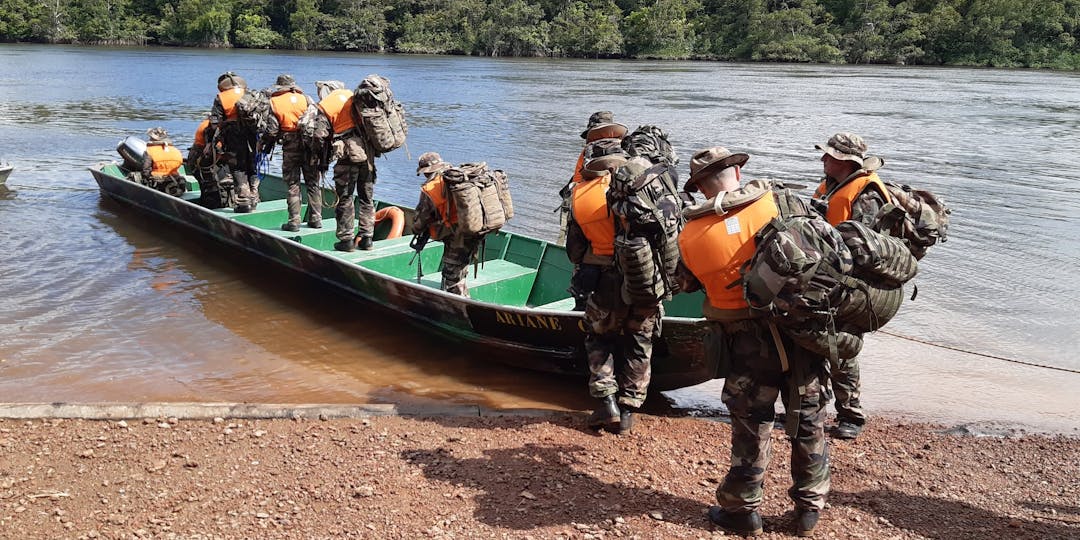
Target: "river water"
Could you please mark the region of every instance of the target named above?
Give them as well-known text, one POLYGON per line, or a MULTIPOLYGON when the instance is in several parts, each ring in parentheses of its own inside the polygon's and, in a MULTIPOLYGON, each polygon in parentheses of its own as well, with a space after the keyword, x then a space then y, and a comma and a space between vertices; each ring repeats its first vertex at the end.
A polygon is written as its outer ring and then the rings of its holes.
MULTIPOLYGON (((195 126, 212 103, 217 74, 232 69, 260 88, 287 71, 310 93, 317 79, 342 79, 351 87, 370 72, 388 76, 410 116, 409 147, 379 160, 378 198, 412 204, 417 198, 416 156, 432 149, 454 162, 483 160, 509 172, 518 213, 508 229, 552 240, 557 235, 556 192, 569 176, 580 147, 579 133, 591 111, 610 109, 623 124, 660 124, 670 135, 685 179, 692 152, 715 144, 751 154, 745 174, 815 184, 821 167, 815 146, 838 130, 857 131, 886 162, 882 177, 927 188, 943 196, 953 209, 951 237, 920 262, 919 293, 883 331, 869 338, 862 357, 864 404, 871 413, 899 413, 921 421, 1019 423, 1031 430, 1076 433, 1080 428, 1080 355, 1080 103, 1080 74, 978 69, 481 58, 173 49, 123 49, 0 44, 0 160, 17 166, 6 186, 0 186, 0 402, 159 401, 474 403, 497 407, 590 408, 583 382, 500 368, 486 351, 461 350, 325 288, 246 257, 236 256, 102 198, 85 167, 114 158, 117 141, 160 124, 186 149, 195 126), (1025 366, 997 358, 1054 366, 1067 371, 1025 366)), ((720 381, 664 394, 676 407, 719 409, 720 381)))

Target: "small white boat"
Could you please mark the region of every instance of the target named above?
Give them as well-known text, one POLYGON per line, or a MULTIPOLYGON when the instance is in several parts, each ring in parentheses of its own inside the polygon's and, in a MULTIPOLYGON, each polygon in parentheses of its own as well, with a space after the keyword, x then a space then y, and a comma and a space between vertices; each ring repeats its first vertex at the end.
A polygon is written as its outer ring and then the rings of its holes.
POLYGON ((9 164, 0 164, 0 184, 4 184, 6 181, 10 173, 13 171, 14 167, 9 164))

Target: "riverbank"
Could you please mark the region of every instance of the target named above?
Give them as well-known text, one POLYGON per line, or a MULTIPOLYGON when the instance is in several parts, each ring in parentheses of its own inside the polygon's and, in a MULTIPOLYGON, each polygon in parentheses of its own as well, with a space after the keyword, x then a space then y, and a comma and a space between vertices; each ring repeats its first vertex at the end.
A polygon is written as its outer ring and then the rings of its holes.
MULTIPOLYGON (((703 515, 728 465, 729 425, 713 420, 644 416, 631 436, 598 435, 582 429, 583 413, 537 415, 349 418, 252 420, 0 420, 0 538, 622 538, 708 538, 721 536, 703 515)), ((1080 534, 1080 438, 1060 436, 977 437, 948 434, 939 426, 880 419, 856 441, 831 441, 833 476, 831 500, 816 535, 820 538, 1077 538, 1080 534)), ((790 504, 784 492, 789 483, 788 444, 777 430, 763 509, 767 538, 792 536, 790 504)))

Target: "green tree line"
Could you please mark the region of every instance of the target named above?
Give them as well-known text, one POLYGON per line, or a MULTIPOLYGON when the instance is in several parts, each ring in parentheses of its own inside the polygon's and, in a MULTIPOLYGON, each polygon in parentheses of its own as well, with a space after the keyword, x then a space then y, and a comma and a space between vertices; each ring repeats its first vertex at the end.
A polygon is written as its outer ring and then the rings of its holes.
POLYGON ((753 61, 957 65, 1080 69, 1080 0, 493 0, 0 0, 0 41, 15 42, 158 45, 422 53, 499 56, 611 57, 753 61))

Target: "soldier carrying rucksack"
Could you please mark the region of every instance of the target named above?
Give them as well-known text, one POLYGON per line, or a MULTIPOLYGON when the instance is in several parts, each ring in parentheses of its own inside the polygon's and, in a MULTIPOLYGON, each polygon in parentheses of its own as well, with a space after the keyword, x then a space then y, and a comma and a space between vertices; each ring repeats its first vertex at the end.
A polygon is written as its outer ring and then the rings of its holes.
MULTIPOLYGON (((483 162, 461 164, 456 167, 446 162, 436 152, 426 152, 419 157, 417 173, 425 176, 413 223, 414 238, 411 245, 419 254, 429 240, 442 241, 444 245, 441 263, 441 289, 454 294, 469 297, 466 280, 469 264, 482 265, 484 240, 487 234, 498 231, 513 215, 513 207, 506 174, 500 170, 492 170, 483 162)), ((422 265, 417 262, 418 278, 422 276, 422 265)))
POLYGON ((322 189, 320 185, 320 175, 310 155, 311 149, 309 142, 304 141, 299 123, 304 116, 312 117, 317 109, 313 100, 300 89, 291 75, 283 74, 277 77, 274 87, 269 89, 269 112, 265 131, 260 140, 260 154, 271 154, 276 143, 280 140, 282 148, 282 159, 281 163, 282 177, 288 188, 287 201, 288 221, 280 226, 283 230, 297 233, 300 229, 302 199, 300 192, 301 175, 305 184, 308 203, 306 222, 310 228, 322 228, 322 189))
MULTIPOLYGON (((940 240, 945 241, 948 224, 948 209, 933 195, 923 191, 913 191, 883 182, 876 173, 884 164, 884 159, 867 154, 867 145, 861 137, 853 133, 841 132, 834 135, 824 144, 814 146, 821 151, 825 176, 815 192, 812 206, 822 214, 831 225, 838 228, 843 222, 849 238, 860 235, 870 237, 873 245, 891 249, 892 263, 903 268, 911 267, 910 279, 917 270, 914 260, 909 260, 893 247, 899 245, 901 251, 906 248, 915 259, 923 257, 928 247, 940 240), (875 233, 890 235, 896 239, 876 239, 875 233), (869 232, 864 231, 855 224, 864 225, 869 232)), ((834 361, 831 373, 838 424, 831 429, 835 437, 853 440, 863 429, 867 418, 860 405, 860 371, 856 354, 847 354, 834 361)), ((898 286, 888 289, 887 299, 877 298, 877 307, 894 304, 898 308, 903 295, 898 286)), ((837 334, 848 342, 861 346, 862 332, 854 331, 846 335, 837 334)))
MULTIPOLYGON (((215 164, 227 166, 236 190, 236 212, 250 212, 257 205, 259 197, 258 191, 259 179, 256 173, 255 155, 258 135, 257 126, 253 126, 247 121, 242 120, 238 104, 248 92, 246 81, 241 77, 230 71, 219 76, 217 83, 218 93, 211 108, 209 129, 213 135, 210 139, 221 143, 221 154, 215 157, 215 164)), ((215 143, 212 147, 215 151, 218 147, 215 143)))
POLYGON ((787 433, 791 440, 791 473, 793 484, 788 493, 795 503, 797 535, 809 536, 815 528, 830 486, 827 443, 824 434, 824 384, 827 368, 825 358, 795 343, 791 337, 780 332, 770 318, 752 309, 747 300, 739 272, 755 254, 756 234, 791 207, 806 208, 784 189, 758 180, 740 186, 741 169, 750 157, 718 146, 696 153, 690 163, 691 175, 685 188, 688 193, 700 190, 707 200, 685 208, 687 220, 679 237, 681 259, 677 275, 681 291, 690 292, 704 288, 706 299, 702 309, 710 329, 705 340, 705 354, 722 368, 715 376, 724 378, 723 401, 732 415, 730 470, 716 490, 717 505, 708 510, 710 520, 723 529, 746 536, 762 534, 762 520, 758 510, 763 500, 764 480, 769 461, 776 399, 781 397, 788 417, 787 433))

